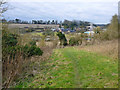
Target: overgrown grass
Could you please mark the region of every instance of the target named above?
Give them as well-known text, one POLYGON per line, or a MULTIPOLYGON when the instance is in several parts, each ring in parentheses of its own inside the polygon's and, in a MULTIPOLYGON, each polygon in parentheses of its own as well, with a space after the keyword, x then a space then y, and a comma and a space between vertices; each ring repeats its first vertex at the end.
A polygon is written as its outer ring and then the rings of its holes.
MULTIPOLYGON (((42 63, 42 66, 45 67, 41 72, 34 77, 33 78, 32 77, 30 82, 26 81, 27 82, 18 83, 20 84, 14 87, 19 88, 26 88, 30 87, 37 88, 117 88, 118 86, 118 61, 108 57, 94 53, 81 50, 77 48, 71 47, 68 48, 58 49, 54 50, 54 51, 53 55, 49 58, 49 61, 42 63)), ((29 79, 28 77, 27 79, 29 79)))
POLYGON ((81 47, 82 46, 78 46, 78 49, 83 50, 90 52, 94 52, 100 55, 104 55, 110 57, 114 59, 118 59, 118 39, 113 39, 115 40, 106 41, 102 41, 97 43, 97 42, 93 45, 89 45, 81 47))

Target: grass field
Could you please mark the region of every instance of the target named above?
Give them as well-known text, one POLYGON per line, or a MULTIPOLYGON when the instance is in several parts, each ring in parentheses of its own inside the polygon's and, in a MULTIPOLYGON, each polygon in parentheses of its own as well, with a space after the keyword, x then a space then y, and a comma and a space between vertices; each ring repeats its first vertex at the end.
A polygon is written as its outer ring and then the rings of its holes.
POLYGON ((42 33, 32 33, 32 35, 36 35, 43 36, 42 33))
POLYGON ((29 78, 25 78, 25 81, 20 83, 14 87, 17 88, 26 88, 30 87, 37 88, 117 88, 118 86, 118 60, 102 55, 97 54, 93 52, 89 52, 75 47, 67 47, 65 48, 59 49, 55 49, 52 55, 49 59, 49 60, 41 64, 45 67, 45 68, 41 70, 41 72, 33 77, 29 78))

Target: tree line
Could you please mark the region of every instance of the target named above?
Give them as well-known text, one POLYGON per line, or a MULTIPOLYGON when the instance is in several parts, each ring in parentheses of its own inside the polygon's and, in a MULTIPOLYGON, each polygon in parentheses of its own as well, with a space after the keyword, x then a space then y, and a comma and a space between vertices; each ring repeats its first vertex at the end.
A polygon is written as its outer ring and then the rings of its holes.
POLYGON ((63 20, 65 21, 61 24, 66 28, 70 28, 73 29, 75 27, 83 27, 91 25, 89 24, 91 23, 87 21, 75 20, 69 21, 71 20, 63 20))
POLYGON ((66 27, 64 28, 69 28, 80 27, 81 26, 82 27, 90 25, 90 22, 86 21, 76 20, 71 20, 73 21, 67 20, 65 19, 64 21, 52 20, 37 20, 27 21, 16 18, 17 19, 11 20, 2 19, 2 22, 5 22, 19 24, 57 24, 55 25, 60 24, 62 26, 66 27))
POLYGON ((37 20, 27 21, 19 19, 10 20, 2 19, 2 22, 7 22, 13 24, 11 23, 18 24, 55 24, 56 25, 61 23, 63 21, 58 22, 58 20, 46 20, 48 21, 41 20, 37 20))

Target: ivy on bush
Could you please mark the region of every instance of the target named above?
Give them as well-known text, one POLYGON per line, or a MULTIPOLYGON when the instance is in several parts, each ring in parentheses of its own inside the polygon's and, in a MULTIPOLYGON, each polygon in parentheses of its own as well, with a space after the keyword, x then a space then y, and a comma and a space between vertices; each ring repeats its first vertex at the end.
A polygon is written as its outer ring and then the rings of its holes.
POLYGON ((3 45, 2 46, 3 60, 7 58, 9 55, 11 59, 12 57, 14 59, 16 55, 21 54, 22 54, 24 58, 33 56, 34 55, 39 55, 39 56, 43 54, 43 51, 39 48, 36 46, 36 42, 34 41, 30 42, 30 45, 24 45, 26 46, 21 45, 17 45, 18 41, 17 42, 18 35, 14 34, 8 33, 5 32, 2 37, 2 43, 3 45))
POLYGON ((9 46, 13 46, 17 45, 18 41, 17 42, 18 35, 16 34, 7 33, 5 32, 2 37, 2 45, 6 47, 9 46))
POLYGON ((58 32, 57 35, 58 36, 60 41, 60 45, 62 45, 66 46, 67 44, 67 40, 65 36, 62 32, 58 32))
POLYGON ((27 45, 26 44, 23 48, 24 52, 24 56, 27 57, 29 57, 35 55, 39 55, 39 56, 43 54, 43 51, 39 48, 35 46, 30 46, 30 47, 27 45))
POLYGON ((32 46, 36 46, 36 41, 31 41, 29 44, 32 46))

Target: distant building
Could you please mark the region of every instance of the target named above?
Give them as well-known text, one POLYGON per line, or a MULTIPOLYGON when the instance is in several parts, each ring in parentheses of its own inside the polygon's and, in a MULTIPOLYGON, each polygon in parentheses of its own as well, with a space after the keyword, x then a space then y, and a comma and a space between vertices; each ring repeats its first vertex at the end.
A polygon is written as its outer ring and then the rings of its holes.
POLYGON ((85 33, 89 36, 93 36, 95 32, 93 31, 85 31, 87 32, 83 32, 85 33))
POLYGON ((89 31, 93 31, 95 27, 91 22, 90 25, 91 26, 86 26, 86 29, 89 31))
POLYGON ((62 32, 68 33, 70 32, 73 33, 71 32, 76 32, 76 30, 72 30, 69 28, 65 29, 63 28, 59 28, 59 31, 62 32))

